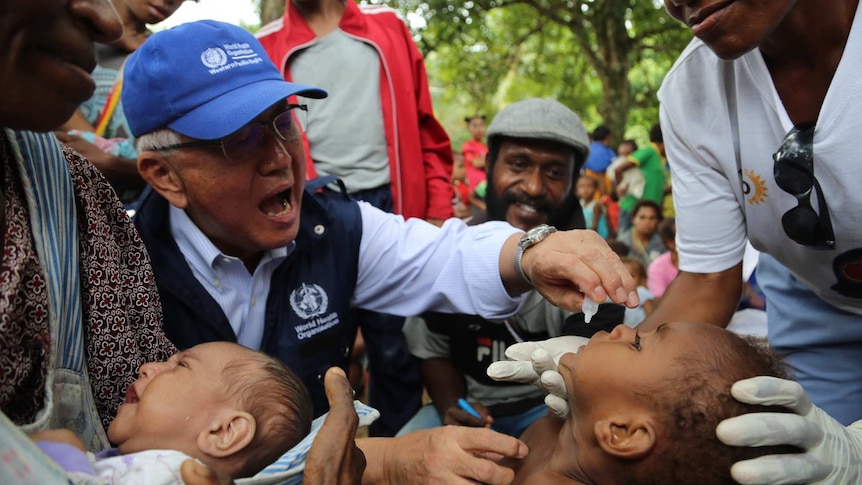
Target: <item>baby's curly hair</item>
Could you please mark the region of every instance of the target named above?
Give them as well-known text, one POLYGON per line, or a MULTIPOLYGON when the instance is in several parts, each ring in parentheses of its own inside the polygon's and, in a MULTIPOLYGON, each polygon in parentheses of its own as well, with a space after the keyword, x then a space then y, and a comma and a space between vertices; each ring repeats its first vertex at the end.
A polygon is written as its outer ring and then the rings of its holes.
POLYGON ((637 394, 641 400, 656 409, 660 427, 657 443, 646 469, 639 467, 632 468, 632 475, 622 482, 631 485, 713 485, 736 484, 730 474, 731 465, 738 461, 766 455, 799 452, 798 448, 790 446, 738 447, 724 445, 716 436, 716 427, 724 419, 752 412, 789 412, 784 407, 743 404, 730 395, 730 387, 738 380, 759 376, 788 377, 785 365, 768 347, 762 339, 743 337, 728 331, 709 348, 693 350, 674 360, 679 372, 662 386, 637 394))

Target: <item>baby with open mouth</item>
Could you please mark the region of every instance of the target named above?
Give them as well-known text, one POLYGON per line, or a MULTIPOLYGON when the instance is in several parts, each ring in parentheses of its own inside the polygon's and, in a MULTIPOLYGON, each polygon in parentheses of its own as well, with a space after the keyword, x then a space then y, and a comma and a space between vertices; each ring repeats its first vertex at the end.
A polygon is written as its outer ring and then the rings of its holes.
POLYGON ((309 433, 312 419, 312 406, 309 393, 298 377, 279 361, 264 354, 230 342, 211 342, 198 345, 174 355, 167 361, 143 364, 139 372, 139 378, 127 388, 125 403, 121 404, 108 430, 108 437, 115 447, 95 455, 85 453, 83 444, 67 430, 58 430, 66 436, 66 444, 40 440, 39 446, 65 468, 71 478, 95 476, 110 483, 164 483, 182 483, 179 466, 191 456, 212 469, 235 478, 252 476, 290 449, 309 433))

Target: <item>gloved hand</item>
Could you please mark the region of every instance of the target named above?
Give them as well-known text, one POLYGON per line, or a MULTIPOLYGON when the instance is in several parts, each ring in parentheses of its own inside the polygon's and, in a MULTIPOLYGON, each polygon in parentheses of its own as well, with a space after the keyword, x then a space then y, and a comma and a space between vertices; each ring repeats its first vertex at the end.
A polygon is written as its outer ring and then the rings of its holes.
POLYGON ((769 484, 773 485, 794 484, 843 485, 862 484, 862 419, 846 428, 814 405, 798 383, 782 379, 762 376, 735 382, 730 393, 739 401, 751 404, 784 406, 796 413, 752 413, 724 420, 717 427, 716 436, 726 444, 734 446, 752 446, 795 445, 806 451, 801 454, 771 455, 735 463, 731 470, 732 477, 742 485, 769 484))
POLYGON ((562 377, 557 371, 557 366, 562 355, 569 352, 577 352, 579 348, 589 342, 588 338, 573 336, 561 336, 542 341, 517 343, 507 348, 505 355, 511 361, 501 361, 492 363, 487 370, 488 376, 496 380, 520 383, 533 384, 550 394, 544 399, 546 404, 558 416, 564 418, 569 412, 567 389, 562 377))

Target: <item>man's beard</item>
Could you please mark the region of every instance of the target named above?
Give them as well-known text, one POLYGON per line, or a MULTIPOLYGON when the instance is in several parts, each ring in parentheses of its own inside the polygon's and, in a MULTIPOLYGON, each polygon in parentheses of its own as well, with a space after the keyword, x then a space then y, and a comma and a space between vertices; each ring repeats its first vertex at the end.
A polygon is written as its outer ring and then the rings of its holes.
POLYGON ((566 197, 556 208, 549 199, 543 196, 535 198, 514 190, 509 190, 503 193, 501 197, 497 196, 496 189, 490 179, 488 179, 485 201, 488 220, 505 221, 508 208, 513 204, 520 203, 534 207, 538 211, 546 214, 548 224, 562 230, 582 229, 584 225, 582 210, 576 197, 572 194, 566 197))

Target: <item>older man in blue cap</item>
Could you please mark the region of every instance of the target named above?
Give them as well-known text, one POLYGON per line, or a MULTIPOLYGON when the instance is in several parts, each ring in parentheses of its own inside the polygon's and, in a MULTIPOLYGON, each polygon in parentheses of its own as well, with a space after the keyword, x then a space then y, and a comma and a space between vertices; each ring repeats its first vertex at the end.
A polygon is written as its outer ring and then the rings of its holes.
MULTIPOLYGON (((135 220, 150 253, 165 314, 165 332, 180 349, 212 340, 235 341, 278 357, 295 370, 312 392, 317 415, 327 410, 321 377, 330 365, 346 367, 357 328, 352 314, 354 307, 409 316, 427 310, 477 314, 489 319, 506 317, 517 311, 520 294, 534 286, 556 304, 578 309, 585 292, 595 299, 637 304, 632 278, 602 239, 587 231, 526 235, 502 221, 469 227, 454 219, 440 228, 418 219, 407 220, 350 199, 335 179, 325 178, 306 183, 303 145, 293 117, 306 108, 296 97, 325 97, 323 90, 284 81, 255 38, 236 26, 205 20, 155 34, 126 62, 123 101, 130 127, 138 140, 138 170, 153 189, 143 200, 135 220)), ((364 482, 450 482, 465 478, 487 483, 508 483, 512 472, 478 456, 486 452, 519 457, 527 451, 521 442, 483 429, 426 430, 401 438, 360 440, 359 445, 369 458, 364 482), (444 470, 414 458, 429 453, 448 465, 444 470)))

